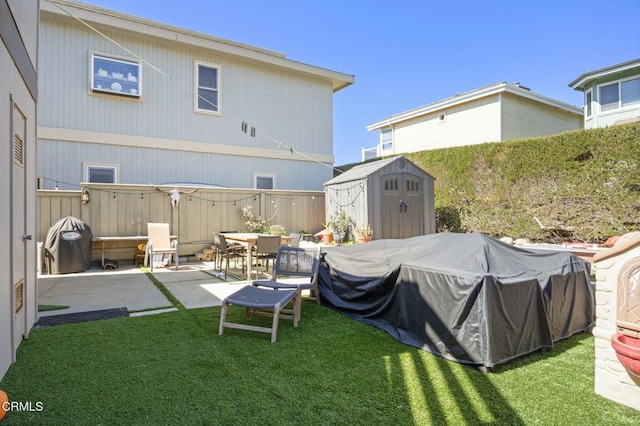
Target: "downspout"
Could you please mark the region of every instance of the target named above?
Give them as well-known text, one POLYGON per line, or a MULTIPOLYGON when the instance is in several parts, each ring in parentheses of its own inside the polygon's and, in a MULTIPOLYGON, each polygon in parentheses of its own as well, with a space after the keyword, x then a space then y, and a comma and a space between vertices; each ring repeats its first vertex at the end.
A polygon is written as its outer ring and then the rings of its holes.
POLYGON ((502 138, 503 134, 503 118, 502 120, 503 112, 503 94, 499 92, 498 96, 499 110, 498 121, 499 125, 498 132, 498 140, 499 142, 503 142, 502 138))

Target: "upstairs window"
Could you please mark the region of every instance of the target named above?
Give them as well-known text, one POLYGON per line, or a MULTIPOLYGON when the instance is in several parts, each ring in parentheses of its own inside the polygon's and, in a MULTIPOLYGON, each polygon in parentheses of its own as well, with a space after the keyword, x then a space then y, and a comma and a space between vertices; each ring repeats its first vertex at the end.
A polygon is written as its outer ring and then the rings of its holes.
POLYGON ((640 78, 635 78, 604 85, 599 87, 600 100, 600 111, 608 111, 617 109, 640 103, 640 78))
POLYGON ((392 128, 389 128, 381 130, 381 142, 382 150, 391 150, 393 147, 393 130, 392 128))
POLYGON ((220 114, 219 91, 219 78, 220 70, 218 66, 195 61, 195 88, 194 93, 196 94, 194 104, 196 112, 200 112, 216 114, 220 114))
POLYGON ((137 98, 141 97, 141 70, 140 63, 136 61, 127 59, 113 57, 92 53, 90 66, 91 70, 91 91, 95 93, 105 93, 137 98))

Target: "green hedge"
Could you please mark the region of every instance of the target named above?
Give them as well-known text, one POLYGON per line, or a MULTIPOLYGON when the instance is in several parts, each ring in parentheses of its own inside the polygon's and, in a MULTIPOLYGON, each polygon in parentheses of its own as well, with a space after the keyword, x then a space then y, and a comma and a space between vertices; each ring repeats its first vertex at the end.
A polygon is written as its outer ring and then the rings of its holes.
POLYGON ((409 159, 435 177, 435 198, 438 227, 457 232, 478 232, 498 237, 528 238, 533 241, 561 242, 565 241, 604 242, 609 236, 640 230, 640 122, 607 128, 583 130, 562 133, 554 136, 432 150, 406 154, 409 159))
POLYGON ((575 241, 602 242, 610 236, 640 230, 640 122, 608 128, 583 130, 562 133, 554 136, 442 149, 407 154, 407 157, 435 177, 435 199, 439 225, 460 232, 480 232, 490 235, 528 238, 534 241, 575 241))

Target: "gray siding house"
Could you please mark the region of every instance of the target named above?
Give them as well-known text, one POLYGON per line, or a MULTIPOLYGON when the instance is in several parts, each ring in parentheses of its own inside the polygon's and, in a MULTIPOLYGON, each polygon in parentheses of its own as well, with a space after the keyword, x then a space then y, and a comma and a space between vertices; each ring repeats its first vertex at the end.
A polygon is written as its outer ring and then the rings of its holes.
POLYGON ((39 0, 0 0, 0 100, 0 162, 0 198, 8 205, 0 210, 0 291, 0 379, 5 375, 10 366, 16 359, 16 351, 23 339, 27 338, 30 330, 37 319, 36 238, 36 186, 35 182, 36 144, 36 103, 38 98, 37 75, 38 26, 39 0))
POLYGON ((78 189, 80 182, 143 184, 202 184, 241 188, 304 190, 319 190, 332 175, 333 155, 333 94, 355 82, 353 76, 290 60, 283 54, 68 0, 41 3, 39 106, 38 111, 38 170, 41 188, 78 189))
POLYGON ((502 82, 460 94, 385 118, 368 126, 367 131, 380 131, 380 140, 376 147, 362 149, 362 161, 372 158, 433 149, 476 144, 488 142, 499 142, 530 137, 544 136, 582 128, 582 112, 580 108, 562 102, 536 93, 521 85, 502 82))
POLYGON ((590 128, 607 127, 607 126, 640 120, 640 58, 584 73, 569 84, 572 89, 584 92, 584 128, 590 128))

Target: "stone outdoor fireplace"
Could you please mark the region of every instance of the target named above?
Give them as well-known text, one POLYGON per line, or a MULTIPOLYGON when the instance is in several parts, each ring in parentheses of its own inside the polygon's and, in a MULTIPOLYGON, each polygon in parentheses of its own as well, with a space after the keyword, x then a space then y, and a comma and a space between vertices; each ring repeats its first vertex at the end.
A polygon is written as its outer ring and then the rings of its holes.
POLYGON ((593 259, 596 271, 596 323, 593 332, 595 339, 595 392, 615 401, 640 410, 640 232, 634 232, 621 237, 612 248, 597 254, 593 259))

